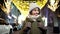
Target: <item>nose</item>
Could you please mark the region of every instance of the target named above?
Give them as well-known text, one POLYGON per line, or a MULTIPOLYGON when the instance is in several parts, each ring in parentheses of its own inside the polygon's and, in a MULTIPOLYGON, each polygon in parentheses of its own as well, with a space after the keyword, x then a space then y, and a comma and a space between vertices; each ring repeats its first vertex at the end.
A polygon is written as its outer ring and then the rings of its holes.
POLYGON ((36 11, 36 13, 39 13, 39 11, 36 11))

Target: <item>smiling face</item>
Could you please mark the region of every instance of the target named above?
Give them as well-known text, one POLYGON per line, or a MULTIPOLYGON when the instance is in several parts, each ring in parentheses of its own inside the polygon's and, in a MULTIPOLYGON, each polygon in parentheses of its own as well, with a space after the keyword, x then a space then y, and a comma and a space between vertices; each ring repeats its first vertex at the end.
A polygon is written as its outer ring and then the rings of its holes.
POLYGON ((38 8, 34 8, 31 12, 33 16, 34 14, 36 17, 39 13, 39 9, 38 8))

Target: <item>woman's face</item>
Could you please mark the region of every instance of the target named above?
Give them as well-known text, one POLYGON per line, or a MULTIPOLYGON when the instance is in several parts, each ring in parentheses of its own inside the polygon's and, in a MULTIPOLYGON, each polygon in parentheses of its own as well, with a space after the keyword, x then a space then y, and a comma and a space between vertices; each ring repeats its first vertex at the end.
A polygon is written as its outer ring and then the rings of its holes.
POLYGON ((33 15, 37 16, 39 13, 39 12, 38 8, 34 8, 32 11, 32 15, 33 15))

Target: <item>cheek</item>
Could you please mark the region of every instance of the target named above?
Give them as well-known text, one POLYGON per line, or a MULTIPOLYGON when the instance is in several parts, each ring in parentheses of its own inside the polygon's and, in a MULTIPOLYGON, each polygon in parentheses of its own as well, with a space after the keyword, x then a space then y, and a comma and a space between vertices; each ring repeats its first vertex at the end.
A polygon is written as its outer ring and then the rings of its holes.
POLYGON ((36 11, 32 11, 33 14, 37 12, 36 11))
POLYGON ((36 13, 39 13, 39 11, 36 11, 36 13))

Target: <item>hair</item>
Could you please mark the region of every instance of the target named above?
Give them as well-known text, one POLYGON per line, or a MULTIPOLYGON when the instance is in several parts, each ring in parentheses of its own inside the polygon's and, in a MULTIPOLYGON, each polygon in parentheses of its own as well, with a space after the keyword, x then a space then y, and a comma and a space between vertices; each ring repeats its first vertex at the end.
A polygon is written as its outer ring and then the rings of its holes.
MULTIPOLYGON (((35 9, 33 9, 28 13, 31 15, 32 15, 32 11, 35 9)), ((37 14, 40 14, 40 9, 41 8, 35 7, 38 8, 39 13, 37 14)))

